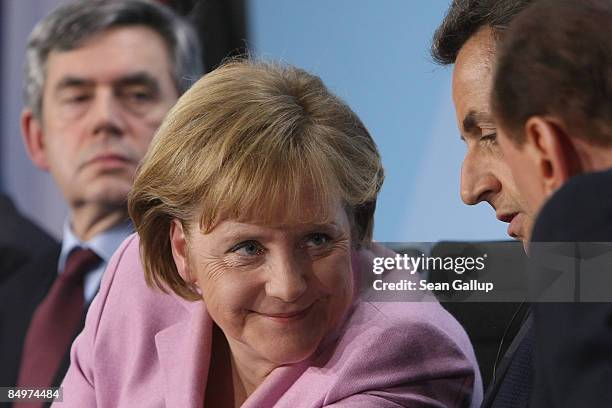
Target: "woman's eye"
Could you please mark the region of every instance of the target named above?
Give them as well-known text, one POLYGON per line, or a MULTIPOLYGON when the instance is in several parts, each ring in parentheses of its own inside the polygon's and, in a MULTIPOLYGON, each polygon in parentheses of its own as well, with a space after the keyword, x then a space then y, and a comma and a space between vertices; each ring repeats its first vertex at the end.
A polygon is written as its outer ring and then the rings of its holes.
POLYGON ((255 241, 247 241, 239 244, 233 247, 229 252, 236 253, 243 256, 255 256, 263 254, 264 250, 260 244, 255 241))
POLYGON ((309 236, 306 241, 306 245, 313 248, 319 248, 323 247, 327 245, 331 242, 331 238, 329 235, 322 233, 314 233, 309 236))

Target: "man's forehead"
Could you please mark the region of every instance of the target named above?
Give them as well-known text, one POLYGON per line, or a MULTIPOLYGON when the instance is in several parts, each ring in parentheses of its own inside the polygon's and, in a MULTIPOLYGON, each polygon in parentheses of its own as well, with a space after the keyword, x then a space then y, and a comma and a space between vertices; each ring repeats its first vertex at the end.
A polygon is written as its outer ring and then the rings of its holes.
POLYGON ((495 58, 496 44, 493 34, 490 28, 486 27, 481 29, 466 41, 459 51, 453 69, 453 87, 463 87, 472 88, 476 86, 481 88, 488 87, 491 80, 495 58))
POLYGON ((492 116, 490 112, 489 99, 492 82, 492 67, 494 59, 495 41, 491 29, 487 27, 480 30, 469 39, 460 50, 453 71, 453 99, 461 132, 466 135, 480 133, 483 128, 494 128, 492 116))
POLYGON ((164 76, 171 81, 171 63, 166 45, 162 37, 151 29, 139 26, 118 28, 104 31, 83 42, 79 47, 69 50, 53 50, 49 53, 46 70, 46 82, 58 83, 68 78, 76 78, 83 81, 92 83, 103 82, 113 83, 137 75, 161 80, 164 76))
POLYGON ((484 26, 477 31, 470 37, 465 42, 457 54, 456 62, 460 62, 462 59, 478 57, 478 59, 482 59, 493 60, 496 52, 497 44, 496 38, 494 33, 490 26, 484 26))
POLYGON ((142 46, 144 42, 148 47, 136 48, 132 50, 136 53, 143 50, 148 51, 157 44, 161 46, 161 51, 165 54, 169 53, 167 40, 157 31, 145 25, 127 25, 107 28, 91 34, 84 38, 80 41, 69 46, 63 45, 59 45, 50 49, 49 55, 58 54, 72 54, 85 51, 100 52, 99 47, 104 47, 110 50, 116 48, 123 51, 123 46, 138 45, 142 46))

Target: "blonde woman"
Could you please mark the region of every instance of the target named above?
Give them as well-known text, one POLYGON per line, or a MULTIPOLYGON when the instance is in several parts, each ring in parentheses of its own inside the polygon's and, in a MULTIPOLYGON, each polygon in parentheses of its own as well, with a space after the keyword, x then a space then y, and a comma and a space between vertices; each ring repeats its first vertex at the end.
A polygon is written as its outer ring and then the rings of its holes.
POLYGON ((91 307, 84 330, 73 346, 71 367, 64 381, 64 407, 151 407, 156 406, 179 407, 476 407, 481 400, 480 379, 470 342, 458 323, 435 302, 409 303, 371 303, 359 300, 353 262, 370 243, 375 202, 384 177, 376 145, 358 117, 314 76, 296 68, 247 61, 228 63, 203 78, 179 100, 162 125, 138 173, 128 206, 137 232, 120 247, 107 271, 99 295, 91 307))

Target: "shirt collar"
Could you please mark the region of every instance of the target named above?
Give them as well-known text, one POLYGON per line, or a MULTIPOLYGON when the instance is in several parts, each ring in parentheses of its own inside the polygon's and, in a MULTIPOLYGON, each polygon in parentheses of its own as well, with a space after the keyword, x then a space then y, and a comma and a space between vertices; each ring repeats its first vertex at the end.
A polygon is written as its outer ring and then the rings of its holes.
POLYGON ((63 271, 68 256, 75 248, 88 248, 95 252, 102 259, 104 263, 108 263, 114 252, 125 239, 133 232, 133 225, 128 221, 117 225, 108 230, 101 232, 87 241, 81 241, 73 232, 68 217, 64 223, 62 245, 58 265, 58 272, 63 271))

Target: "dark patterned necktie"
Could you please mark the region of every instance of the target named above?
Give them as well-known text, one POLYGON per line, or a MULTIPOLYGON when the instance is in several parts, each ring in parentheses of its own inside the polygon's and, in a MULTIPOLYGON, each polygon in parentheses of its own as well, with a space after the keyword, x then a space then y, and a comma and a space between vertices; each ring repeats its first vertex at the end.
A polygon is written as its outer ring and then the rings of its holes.
POLYGON ((22 356, 20 370, 17 384, 21 387, 50 387, 63 360, 81 324, 85 305, 84 298, 84 278, 86 273, 99 264, 102 259, 89 249, 78 248, 70 253, 67 259, 64 271, 57 277, 48 294, 37 308, 31 320, 25 340, 22 356))

